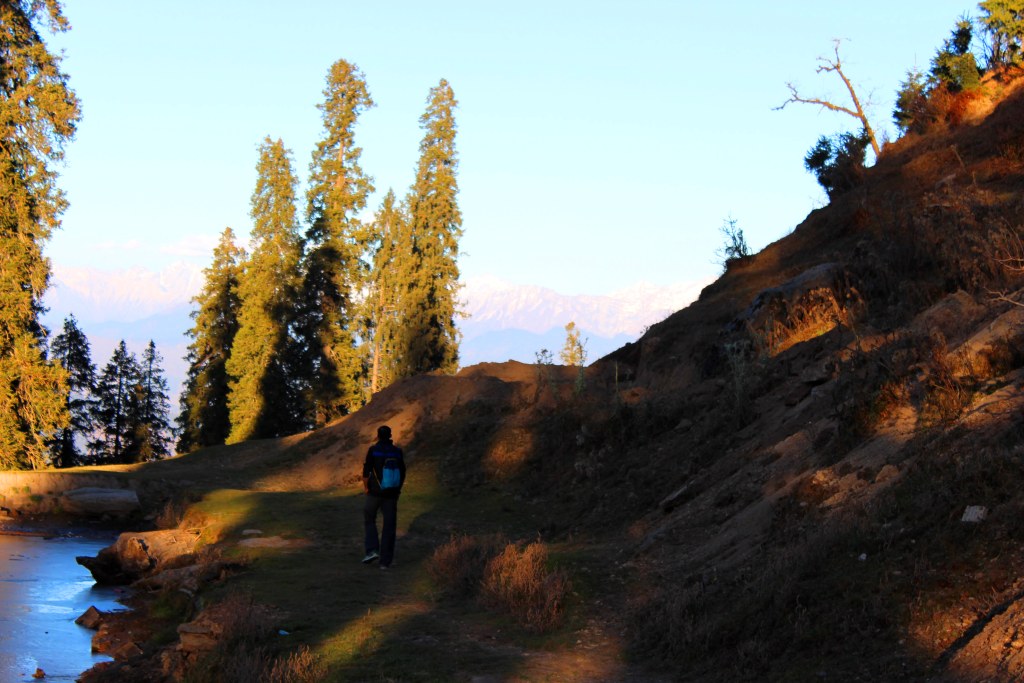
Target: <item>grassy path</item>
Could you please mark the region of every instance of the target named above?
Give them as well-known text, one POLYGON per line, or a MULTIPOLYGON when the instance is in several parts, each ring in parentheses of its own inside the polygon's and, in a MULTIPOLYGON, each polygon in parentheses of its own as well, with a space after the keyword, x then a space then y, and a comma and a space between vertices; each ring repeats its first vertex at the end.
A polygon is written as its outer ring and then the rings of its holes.
POLYGON ((545 635, 531 634, 505 615, 485 611, 472 601, 444 598, 429 575, 427 564, 434 549, 454 534, 504 534, 510 538, 535 538, 537 525, 529 507, 495 490, 478 490, 459 496, 449 495, 437 481, 430 467, 413 468, 399 507, 399 528, 395 563, 388 572, 362 563, 362 494, 358 491, 214 491, 195 507, 205 522, 204 540, 225 546, 228 557, 245 561, 249 567, 207 596, 214 602, 225 592, 249 594, 255 603, 269 606, 279 615, 282 650, 308 645, 328 667, 330 681, 618 681, 636 678, 624 664, 617 628, 608 623, 601 597, 607 577, 587 576, 606 564, 597 546, 552 546, 552 557, 567 568, 578 588, 562 627, 545 635), (264 536, 306 541, 304 547, 244 548, 237 545, 248 529, 258 529, 264 536))

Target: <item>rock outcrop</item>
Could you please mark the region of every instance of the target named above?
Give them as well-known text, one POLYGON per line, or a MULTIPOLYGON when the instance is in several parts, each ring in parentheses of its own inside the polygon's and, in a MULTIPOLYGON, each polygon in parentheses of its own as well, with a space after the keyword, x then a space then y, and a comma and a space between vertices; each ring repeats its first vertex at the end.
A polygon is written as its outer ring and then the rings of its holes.
POLYGON ((173 529, 159 531, 122 533, 114 544, 100 551, 96 557, 77 557, 76 561, 89 570, 97 583, 109 585, 126 585, 164 571, 192 564, 198 535, 192 531, 173 529))
POLYGON ((73 514, 94 517, 109 517, 123 519, 141 511, 141 506, 137 492, 131 489, 87 487, 65 491, 61 497, 61 503, 64 510, 73 514))

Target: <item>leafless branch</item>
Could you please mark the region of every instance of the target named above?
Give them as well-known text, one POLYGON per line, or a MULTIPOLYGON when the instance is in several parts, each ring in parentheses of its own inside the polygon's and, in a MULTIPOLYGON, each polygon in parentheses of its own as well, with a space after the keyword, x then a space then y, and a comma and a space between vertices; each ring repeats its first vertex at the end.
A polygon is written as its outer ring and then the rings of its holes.
POLYGON ((985 289, 990 301, 1007 303, 1015 306, 1024 308, 1024 303, 1018 300, 1024 290, 1017 290, 1013 292, 996 291, 985 289))
POLYGON ((800 95, 797 89, 790 81, 786 84, 791 97, 773 110, 783 110, 789 103, 799 103, 816 105, 826 109, 851 116, 859 120, 877 158, 880 152, 875 134, 853 85, 843 70, 839 52, 840 40, 836 39, 834 43, 834 59, 819 57, 816 73, 835 73, 839 76, 846 88, 853 103, 853 107, 842 106, 827 99, 816 97, 804 97, 800 95))

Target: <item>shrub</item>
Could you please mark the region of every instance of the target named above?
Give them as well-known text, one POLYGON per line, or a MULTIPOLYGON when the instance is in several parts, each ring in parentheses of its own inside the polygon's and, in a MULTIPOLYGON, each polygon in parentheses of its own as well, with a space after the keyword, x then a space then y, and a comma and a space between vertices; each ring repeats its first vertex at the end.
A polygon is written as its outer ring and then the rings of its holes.
POLYGON ((471 596, 476 594, 483 578, 488 562, 499 553, 506 541, 500 536, 477 537, 463 535, 451 537, 449 541, 435 549, 428 566, 428 570, 431 576, 446 592, 458 596, 471 596))
POLYGON ((566 574, 560 571, 550 571, 547 567, 548 562, 547 551, 541 543, 535 542, 526 545, 508 544, 502 552, 487 564, 481 586, 481 599, 484 605, 506 611, 513 615, 520 624, 533 631, 542 632, 552 629, 560 623, 563 613, 565 600, 571 588, 571 584, 566 574))
POLYGON ((948 353, 945 337, 936 333, 931 339, 928 351, 930 363, 930 372, 927 378, 926 387, 927 392, 922 405, 922 417, 926 424, 948 423, 958 419, 971 401, 974 393, 970 383, 970 360, 964 352, 948 353))
POLYGON ((450 594, 463 597, 476 596, 484 607, 511 614, 523 627, 535 632, 544 632, 556 627, 563 617, 565 600, 571 589, 571 584, 565 572, 548 570, 548 553, 542 543, 510 543, 500 536, 475 537, 458 535, 436 549, 428 566, 431 576, 450 594))
POLYGON ((870 141, 868 136, 863 130, 860 134, 844 133, 834 136, 821 136, 804 158, 805 168, 813 174, 831 199, 859 185, 863 177, 866 149, 870 141))
POLYGON ((745 240, 745 236, 742 229, 737 226, 737 220, 730 217, 724 220, 719 230, 725 240, 723 246, 716 250, 716 254, 720 260, 720 264, 727 270, 731 264, 742 262, 749 258, 751 254, 750 250, 745 240))

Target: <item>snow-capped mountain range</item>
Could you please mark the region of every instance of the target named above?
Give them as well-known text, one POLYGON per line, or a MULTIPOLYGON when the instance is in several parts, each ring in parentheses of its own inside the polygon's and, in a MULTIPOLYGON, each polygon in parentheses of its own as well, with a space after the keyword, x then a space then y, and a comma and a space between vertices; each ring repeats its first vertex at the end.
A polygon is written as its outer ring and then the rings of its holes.
MULTIPOLYGON (((588 360, 594 360, 639 337, 646 327, 693 302, 708 279, 662 286, 641 283, 609 295, 566 295, 541 286, 512 284, 496 278, 485 277, 466 280, 460 296, 468 317, 459 322, 463 337, 460 349, 463 366, 486 361, 516 360, 533 363, 539 350, 548 349, 557 357, 565 338, 564 325, 573 320, 587 341, 588 360)), ((89 336, 95 364, 101 369, 121 338, 138 354, 151 338, 165 359, 165 371, 173 392, 179 389, 187 367, 183 359, 188 341, 184 334, 190 327, 191 300, 203 285, 203 268, 181 261, 157 272, 138 267, 114 272, 54 265, 52 283, 45 300, 49 310, 44 320, 54 334, 58 333, 66 316, 73 313, 83 331, 89 336)))

